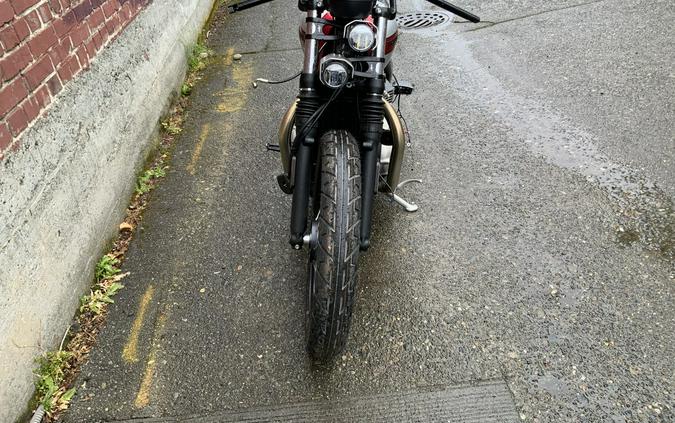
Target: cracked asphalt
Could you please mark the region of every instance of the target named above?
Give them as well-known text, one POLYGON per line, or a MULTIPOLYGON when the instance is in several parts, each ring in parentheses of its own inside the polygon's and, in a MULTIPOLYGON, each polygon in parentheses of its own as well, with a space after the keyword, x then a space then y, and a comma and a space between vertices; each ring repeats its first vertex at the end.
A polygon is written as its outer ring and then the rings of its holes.
MULTIPOLYGON (((407 186, 400 194, 420 205, 420 211, 408 215, 381 196, 376 200, 373 247, 360 261, 358 298, 348 348, 332 367, 315 368, 305 355, 303 322, 305 257, 287 244, 290 199, 277 188, 274 177, 281 170, 277 155, 265 151, 265 143, 274 141, 278 122, 298 90, 296 84, 250 87, 255 77, 282 78, 297 72, 302 60, 296 31, 300 18, 294 3, 278 1, 215 21, 208 42, 216 54, 192 94, 192 102, 167 175, 154 195, 123 266, 130 274, 111 308, 108 322, 78 381, 79 390, 63 421, 84 422, 218 415, 221 411, 322 401, 335 401, 501 381, 507 385, 516 419, 539 422, 584 421, 675 421, 675 288, 675 213, 675 106, 675 4, 671 1, 465 1, 461 4, 485 20, 477 25, 456 21, 436 27, 402 33, 395 59, 397 78, 414 82, 417 90, 400 104, 412 136, 402 177, 423 179, 423 185, 407 186), (232 53, 243 53, 241 61, 232 61, 232 53)), ((403 4, 404 11, 438 10, 420 0, 403 4)))

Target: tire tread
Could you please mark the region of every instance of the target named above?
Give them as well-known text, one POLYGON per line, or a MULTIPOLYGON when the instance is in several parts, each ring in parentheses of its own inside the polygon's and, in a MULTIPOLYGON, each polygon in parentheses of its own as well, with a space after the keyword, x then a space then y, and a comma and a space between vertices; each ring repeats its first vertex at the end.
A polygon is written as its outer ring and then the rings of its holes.
POLYGON ((316 279, 309 312, 308 349, 314 360, 328 362, 343 350, 347 340, 356 290, 357 270, 359 251, 361 192, 361 176, 359 147, 355 139, 347 131, 340 130, 327 132, 320 139, 321 190, 321 202, 319 218, 319 247, 316 251, 316 279))

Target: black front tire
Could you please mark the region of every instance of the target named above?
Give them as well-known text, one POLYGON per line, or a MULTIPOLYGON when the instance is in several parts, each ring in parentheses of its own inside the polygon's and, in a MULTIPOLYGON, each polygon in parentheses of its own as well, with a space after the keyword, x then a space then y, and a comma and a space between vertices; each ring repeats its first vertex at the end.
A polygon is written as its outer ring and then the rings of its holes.
POLYGON ((320 176, 319 180, 320 188, 319 209, 317 222, 318 230, 317 242, 310 252, 308 290, 307 328, 309 353, 314 360, 321 362, 329 362, 343 350, 347 340, 356 290, 361 218, 361 163, 358 143, 346 130, 328 131, 321 137, 319 151, 320 176))

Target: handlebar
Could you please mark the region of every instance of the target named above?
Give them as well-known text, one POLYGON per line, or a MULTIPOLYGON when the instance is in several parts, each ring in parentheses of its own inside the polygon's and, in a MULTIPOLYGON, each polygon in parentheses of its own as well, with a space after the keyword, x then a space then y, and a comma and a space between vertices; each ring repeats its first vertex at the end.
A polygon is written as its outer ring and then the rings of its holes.
MULTIPOLYGON (((431 3, 445 10, 463 18, 471 22, 476 23, 480 22, 480 18, 473 14, 444 0, 426 0, 431 3)), ((272 1, 273 0, 244 0, 242 1, 228 6, 228 12, 232 13, 250 8, 272 1)), ((395 0, 390 0, 392 8, 396 11, 396 4, 395 0)))
POLYGON ((445 10, 463 18, 471 22, 476 23, 480 22, 480 17, 471 13, 448 2, 444 0, 426 0, 431 3, 445 10))
POLYGON ((243 1, 228 6, 228 13, 232 13, 250 8, 266 3, 273 0, 243 0, 243 1))

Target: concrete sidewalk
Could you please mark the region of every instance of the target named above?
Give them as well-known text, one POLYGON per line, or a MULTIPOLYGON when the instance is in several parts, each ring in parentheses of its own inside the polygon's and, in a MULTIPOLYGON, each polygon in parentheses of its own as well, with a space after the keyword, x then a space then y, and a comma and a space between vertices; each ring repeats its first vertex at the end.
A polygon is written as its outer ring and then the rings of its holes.
MULTIPOLYGON (((401 103, 413 137, 403 176, 423 178, 424 186, 401 193, 422 206, 417 214, 406 214, 381 197, 377 199, 373 248, 360 260, 360 285, 350 341, 344 354, 330 369, 313 367, 305 355, 303 326, 305 255, 291 250, 287 242, 290 201, 273 182, 280 168, 277 155, 265 151, 265 143, 274 141, 277 123, 296 94, 296 83, 251 88, 254 77, 280 78, 296 73, 303 59, 297 38, 298 13, 293 4, 276 2, 232 16, 212 28, 209 43, 217 55, 192 93, 192 103, 166 179, 155 192, 124 266, 126 288, 117 296, 99 344, 81 373, 78 393, 65 422, 116 421, 147 418, 151 421, 229 421, 227 410, 265 419, 260 410, 298 409, 299 404, 330 417, 331 405, 385 397, 384 404, 410 394, 435 398, 466 386, 496 386, 492 401, 483 399, 481 413, 498 403, 507 405, 495 420, 564 421, 666 421, 674 419, 675 367, 673 261, 648 242, 620 243, 617 231, 624 203, 607 184, 586 171, 599 164, 613 165, 612 176, 634 175, 641 181, 657 181, 653 190, 635 194, 641 207, 672 203, 671 169, 642 170, 616 151, 621 124, 583 97, 562 94, 587 83, 573 71, 588 64, 576 50, 598 38, 589 23, 614 19, 626 34, 638 23, 621 18, 643 2, 610 1, 547 13, 549 1, 512 6, 466 1, 492 21, 535 15, 464 33, 474 27, 461 23, 403 34, 399 47, 397 77, 415 82, 417 91, 401 103), (569 47, 564 51, 550 50, 551 61, 538 60, 545 31, 569 47), (568 34, 566 23, 587 17, 587 33, 568 34), (576 62, 558 74, 561 55, 576 62), (233 52, 243 53, 242 61, 232 61, 233 52), (587 108, 587 119, 574 119, 587 108)), ((646 157, 667 157, 668 141, 652 121, 643 118, 641 132, 654 131, 646 157)), ((641 22, 675 18, 670 3, 657 3, 641 22)), ((649 90, 673 86, 672 78, 657 72, 654 81, 635 76, 649 90)), ((619 115, 631 107, 618 95, 608 98, 619 115)), ((672 125, 674 112, 657 95, 653 110, 664 110, 672 125)), ((621 77, 605 68, 594 83, 621 77)), ((668 43, 668 34, 653 32, 652 44, 668 43)), ((653 60, 651 50, 645 48, 634 62, 653 60)), ((431 9, 428 5, 412 3, 405 8, 431 9)))

